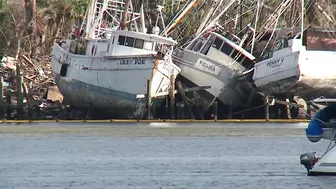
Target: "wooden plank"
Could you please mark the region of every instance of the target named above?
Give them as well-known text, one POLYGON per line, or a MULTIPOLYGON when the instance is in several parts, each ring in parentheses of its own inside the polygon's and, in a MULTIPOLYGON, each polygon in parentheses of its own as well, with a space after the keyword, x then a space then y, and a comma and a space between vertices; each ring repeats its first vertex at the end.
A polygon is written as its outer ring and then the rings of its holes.
POLYGON ((28 87, 26 83, 22 83, 23 91, 24 96, 25 96, 28 107, 28 111, 29 119, 32 119, 33 112, 32 105, 32 100, 30 96, 29 97, 29 92, 28 87))
POLYGON ((187 98, 184 91, 183 90, 182 85, 180 81, 179 80, 176 84, 178 90, 188 110, 189 114, 191 117, 191 119, 195 119, 195 117, 192 111, 187 98))
MULTIPOLYGON (((209 89, 212 87, 210 86, 201 86, 199 87, 194 87, 190 88, 182 89, 185 93, 190 92, 198 91, 203 90, 209 89)), ((162 92, 154 94, 153 95, 152 97, 154 98, 156 97, 160 97, 169 95, 169 91, 165 92, 162 92)), ((136 95, 136 98, 144 98, 147 96, 144 94, 140 94, 136 95)), ((178 92, 178 90, 174 90, 174 94, 177 94, 178 92)))
MULTIPOLYGON (((275 103, 284 105, 292 107, 300 108, 304 108, 304 106, 296 103, 289 102, 289 103, 285 101, 276 99, 272 97, 268 97, 269 102, 273 102, 275 103)), ((261 96, 265 97, 265 94, 260 92, 258 92, 261 96)))

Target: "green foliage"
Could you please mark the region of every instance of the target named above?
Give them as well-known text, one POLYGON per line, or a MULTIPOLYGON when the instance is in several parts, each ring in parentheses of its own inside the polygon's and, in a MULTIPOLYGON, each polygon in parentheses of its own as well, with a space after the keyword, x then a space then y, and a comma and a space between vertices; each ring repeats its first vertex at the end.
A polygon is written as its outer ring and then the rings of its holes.
MULTIPOLYGON (((75 24, 83 20, 87 8, 90 0, 37 0, 37 12, 38 36, 33 36, 33 29, 37 27, 33 22, 27 24, 32 27, 27 27, 25 32, 24 43, 25 49, 30 49, 38 39, 43 37, 45 41, 43 45, 40 44, 36 45, 43 49, 46 54, 45 49, 51 50, 51 46, 55 39, 61 39, 68 35, 75 24)), ((27 7, 7 7, 7 1, 15 2, 17 6, 19 0, 0 0, 0 55, 9 52, 15 52, 17 38, 14 31, 20 21, 25 15, 31 17, 32 10, 32 6, 27 7), (8 41, 11 41, 12 45, 7 47, 8 41), (16 24, 11 16, 15 17, 16 24)), ((166 26, 177 14, 182 7, 189 1, 165 0, 132 0, 134 8, 137 12, 143 3, 145 12, 146 26, 149 30, 154 26, 157 18, 157 5, 162 5, 162 2, 165 2, 163 12, 166 26)), ((213 1, 207 1, 199 0, 196 6, 192 8, 189 12, 180 22, 170 36, 178 40, 184 37, 192 36, 197 30, 204 17, 207 13, 213 1)), ((250 1, 252 5, 246 5, 240 13, 235 4, 230 11, 220 19, 220 23, 224 23, 226 29, 230 31, 234 30, 235 16, 243 13, 241 21, 242 28, 251 22, 254 27, 255 15, 254 7, 257 1, 250 1)), ((287 12, 281 17, 278 23, 278 27, 297 27, 300 23, 296 21, 300 18, 300 1, 295 1, 296 3, 288 8, 287 12)), ((317 26, 324 27, 327 23, 325 18, 316 7, 312 6, 307 9, 306 24, 317 26)), ((279 4, 279 0, 266 0, 264 6, 260 11, 262 12, 257 23, 257 31, 270 16, 273 11, 279 4)), ((323 7, 335 11, 327 12, 336 18, 336 5, 328 5, 327 1, 307 0, 305 3, 315 5, 311 2, 318 2, 323 7)), ((239 27, 234 32, 240 29, 239 27)), ((246 3, 249 1, 242 1, 246 3)))
POLYGON ((3 21, 7 19, 7 14, 5 12, 5 8, 6 8, 5 4, 5 0, 0 0, 0 24, 4 22, 3 21))

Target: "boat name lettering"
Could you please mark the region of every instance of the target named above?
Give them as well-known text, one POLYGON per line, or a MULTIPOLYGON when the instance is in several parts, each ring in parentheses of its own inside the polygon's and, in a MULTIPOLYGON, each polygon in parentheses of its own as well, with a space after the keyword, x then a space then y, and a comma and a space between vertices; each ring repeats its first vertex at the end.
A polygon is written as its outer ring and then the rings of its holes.
POLYGON ((284 59, 285 58, 281 58, 276 60, 275 60, 268 62, 267 61, 266 67, 272 67, 270 68, 278 67, 283 63, 284 59))
POLYGON ((169 67, 167 63, 165 63, 164 62, 163 67, 165 70, 169 70, 169 67))
POLYGON ((135 59, 135 64, 145 64, 145 60, 143 59, 135 59))
POLYGON ((201 66, 210 70, 214 72, 216 71, 216 67, 213 65, 208 64, 208 63, 201 60, 199 60, 199 65, 201 65, 201 66))
POLYGON ((145 64, 145 60, 144 59, 140 59, 136 58, 134 59, 124 59, 120 60, 120 65, 127 65, 134 64, 138 65, 145 64))

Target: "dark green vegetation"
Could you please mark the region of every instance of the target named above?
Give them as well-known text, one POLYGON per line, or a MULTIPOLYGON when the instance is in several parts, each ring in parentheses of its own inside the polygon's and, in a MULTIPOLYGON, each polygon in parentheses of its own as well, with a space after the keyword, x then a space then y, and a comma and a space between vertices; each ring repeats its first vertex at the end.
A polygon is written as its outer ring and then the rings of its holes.
MULTIPOLYGON (((89 0, 0 0, 0 56, 8 55, 16 57, 18 51, 18 47, 22 47, 24 53, 32 57, 48 57, 50 53, 52 44, 55 40, 63 38, 68 35, 75 24, 79 24, 84 17, 89 0)), ((221 18, 221 22, 228 30, 237 33, 250 22, 254 25, 257 1, 243 0, 241 4, 237 4, 232 8, 221 18)), ((306 0, 306 5, 307 9, 305 23, 313 26, 335 28, 334 23, 330 22, 324 14, 329 15, 334 21, 336 14, 336 4, 335 0, 306 0)), ((183 37, 190 36, 197 31, 199 25, 203 18, 207 13, 213 2, 209 0, 199 0, 194 8, 186 15, 178 26, 170 35, 177 39, 182 39, 183 37)), ((138 11, 142 2, 144 5, 148 29, 155 24, 157 14, 156 5, 165 3, 165 7, 164 12, 166 25, 188 1, 176 0, 133 0, 134 9, 138 11)), ((300 25, 300 15, 301 1, 297 0, 294 4, 290 6, 286 12, 279 20, 278 27, 296 27, 300 25)), ((257 25, 259 29, 266 20, 279 4, 279 0, 259 0, 264 5, 259 10, 261 13, 258 20, 257 25)))

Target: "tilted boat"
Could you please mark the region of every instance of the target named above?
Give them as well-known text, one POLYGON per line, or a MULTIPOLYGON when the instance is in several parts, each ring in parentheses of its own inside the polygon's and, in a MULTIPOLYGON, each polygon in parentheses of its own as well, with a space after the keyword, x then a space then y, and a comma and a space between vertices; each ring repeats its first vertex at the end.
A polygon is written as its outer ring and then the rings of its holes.
MULTIPOLYGON (((334 97, 336 94, 336 74, 335 70, 336 46, 336 31, 308 27, 304 27, 305 4, 304 0, 301 0, 301 16, 299 19, 301 22, 300 30, 298 30, 296 34, 294 28, 289 28, 289 30, 294 30, 290 34, 277 40, 272 49, 264 54, 259 62, 255 64, 254 69, 253 81, 258 89, 271 95, 276 95, 278 94, 288 96, 296 95, 306 100, 311 100, 321 96, 328 97, 334 97)), ((283 1, 280 11, 284 10, 291 3, 296 1, 283 1)), ((272 17, 276 27, 280 14, 276 14, 279 16, 272 17)))
MULTIPOLYGON (((225 105, 230 105, 234 107, 243 107, 247 105, 249 100, 253 94, 254 88, 248 81, 242 79, 247 71, 253 67, 255 57, 242 47, 244 41, 229 33, 224 32, 222 27, 217 23, 217 21, 235 1, 230 1, 217 17, 211 21, 209 21, 209 17, 206 18, 205 22, 210 22, 196 37, 184 47, 175 49, 173 56, 173 60, 181 69, 180 76, 187 80, 185 82, 188 87, 201 86, 210 86, 212 88, 197 92, 200 97, 196 102, 205 112, 215 100, 218 99, 225 105)), ((217 4, 215 7, 219 7, 217 4)))
POLYGON ((292 95, 294 94, 301 97, 306 100, 311 100, 321 96, 328 97, 336 97, 336 67, 335 63, 336 57, 336 32, 334 31, 323 30, 314 28, 308 28, 294 36, 290 36, 280 39, 275 43, 275 47, 270 51, 265 54, 259 62, 255 64, 253 78, 255 84, 258 89, 269 94, 279 94, 292 95), (303 33, 303 40, 301 36, 303 33))
POLYGON ((241 82, 238 78, 253 65, 254 56, 245 50, 236 43, 216 32, 209 32, 201 36, 185 48, 176 50, 173 59, 174 63, 178 65, 181 69, 181 75, 189 81, 189 86, 211 86, 211 88, 199 93, 203 99, 204 107, 208 108, 217 97, 224 105, 242 106, 246 105, 250 94, 253 94, 253 86, 248 82, 241 82))
MULTIPOLYGON (((159 31, 158 27, 154 27, 152 34, 146 33, 145 22, 144 24, 143 10, 139 13, 135 13, 130 0, 94 0, 88 10, 86 22, 86 36, 79 39, 67 39, 62 42, 55 43, 53 47, 52 62, 52 67, 57 85, 65 100, 75 107, 80 108, 88 108, 100 110, 99 113, 113 116, 113 118, 141 118, 145 108, 145 98, 136 98, 140 95, 147 95, 147 80, 151 79, 151 96, 155 97, 156 93, 168 93, 170 86, 170 76, 173 74, 177 75, 181 71, 178 67, 172 63, 171 55, 175 41, 169 38, 158 35, 159 31), (139 27, 137 21, 141 18, 141 24, 139 27)), ((153 99, 153 106, 159 106, 163 102, 164 98, 159 98, 153 99)))

